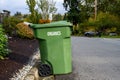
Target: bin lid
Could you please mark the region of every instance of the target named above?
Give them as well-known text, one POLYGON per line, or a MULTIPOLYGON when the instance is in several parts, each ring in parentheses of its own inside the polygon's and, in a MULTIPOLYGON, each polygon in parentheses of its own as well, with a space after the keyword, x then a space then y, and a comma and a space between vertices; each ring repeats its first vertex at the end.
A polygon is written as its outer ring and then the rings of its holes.
POLYGON ((73 25, 69 22, 65 21, 56 21, 58 22, 53 22, 45 24, 30 24, 30 27, 33 28, 47 28, 60 27, 68 27, 73 25))

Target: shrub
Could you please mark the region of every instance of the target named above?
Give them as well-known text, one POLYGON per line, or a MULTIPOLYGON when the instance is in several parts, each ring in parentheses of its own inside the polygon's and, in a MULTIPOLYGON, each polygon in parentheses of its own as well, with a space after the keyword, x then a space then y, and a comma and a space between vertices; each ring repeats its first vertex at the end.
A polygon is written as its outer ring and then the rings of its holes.
POLYGON ((28 38, 30 39, 34 38, 32 29, 27 26, 27 25, 23 23, 20 23, 16 25, 17 31, 17 33, 20 37, 24 38, 28 38))
POLYGON ((1 26, 0 29, 0 59, 4 59, 4 57, 6 57, 9 53, 7 48, 7 44, 8 40, 6 36, 3 32, 3 30, 1 26))
POLYGON ((3 27, 5 31, 6 34, 12 36, 13 35, 17 35, 15 33, 16 29, 16 25, 21 22, 22 22, 22 20, 16 17, 12 16, 8 17, 5 17, 3 20, 3 27))
POLYGON ((108 13, 101 13, 103 12, 99 13, 97 19, 96 24, 97 22, 98 29, 101 29, 103 31, 107 29, 116 28, 117 28, 119 21, 118 17, 110 14, 108 13))
POLYGON ((88 30, 93 29, 93 30, 102 32, 102 34, 106 35, 110 32, 117 32, 117 35, 120 31, 119 23, 120 25, 119 21, 120 23, 120 21, 118 17, 114 15, 107 13, 100 12, 97 16, 97 17, 96 21, 95 19, 91 17, 88 19, 88 23, 87 21, 84 26, 85 28, 83 29, 87 29, 88 27, 88 30), (87 24, 89 25, 86 25, 87 24))

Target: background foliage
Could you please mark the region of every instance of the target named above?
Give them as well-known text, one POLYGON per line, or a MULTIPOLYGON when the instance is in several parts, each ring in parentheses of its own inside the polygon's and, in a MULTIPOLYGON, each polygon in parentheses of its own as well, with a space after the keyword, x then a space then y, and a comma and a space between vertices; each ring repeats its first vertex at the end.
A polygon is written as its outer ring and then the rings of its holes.
POLYGON ((23 21, 19 18, 15 16, 11 16, 9 17, 5 17, 3 21, 3 27, 5 30, 5 32, 6 34, 11 36, 16 35, 15 31, 16 33, 16 25, 20 22, 21 22, 23 21))
POLYGON ((66 18, 64 18, 72 22, 73 22, 74 26, 75 24, 73 31, 74 29, 75 34, 79 34, 79 32, 82 36, 86 31, 100 31, 104 34, 111 32, 114 32, 118 34, 119 36, 120 32, 120 0, 97 0, 97 16, 95 20, 95 0, 64 0, 64 4, 63 5, 65 8, 67 12, 65 15, 66 15, 66 18), (76 24, 79 24, 79 28, 78 29, 76 24), (91 20, 93 21, 90 21, 91 20), (75 22, 77 23, 74 23, 75 22))

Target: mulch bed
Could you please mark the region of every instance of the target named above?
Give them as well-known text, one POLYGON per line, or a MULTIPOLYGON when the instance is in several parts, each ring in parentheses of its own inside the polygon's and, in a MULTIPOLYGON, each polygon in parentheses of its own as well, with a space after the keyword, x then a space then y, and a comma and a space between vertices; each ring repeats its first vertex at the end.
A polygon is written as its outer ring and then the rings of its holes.
POLYGON ((5 60, 0 60, 0 80, 9 80, 9 78, 11 78, 13 74, 15 74, 19 69, 23 69, 21 68, 26 64, 27 64, 28 61, 35 51, 37 51, 38 45, 38 41, 35 39, 31 40, 27 39, 23 39, 16 37, 12 37, 14 38, 9 39, 9 43, 8 46, 11 51, 12 51, 9 55, 5 60))

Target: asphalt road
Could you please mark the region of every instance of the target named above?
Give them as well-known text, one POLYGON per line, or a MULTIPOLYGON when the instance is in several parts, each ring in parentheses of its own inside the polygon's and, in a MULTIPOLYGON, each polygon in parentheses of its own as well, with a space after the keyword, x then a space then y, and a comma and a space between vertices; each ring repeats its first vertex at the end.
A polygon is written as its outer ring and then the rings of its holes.
POLYGON ((96 38, 79 37, 72 37, 72 52, 73 68, 73 72, 71 74, 67 75, 60 75, 56 77, 56 80, 120 80, 120 39, 112 39, 96 38))

